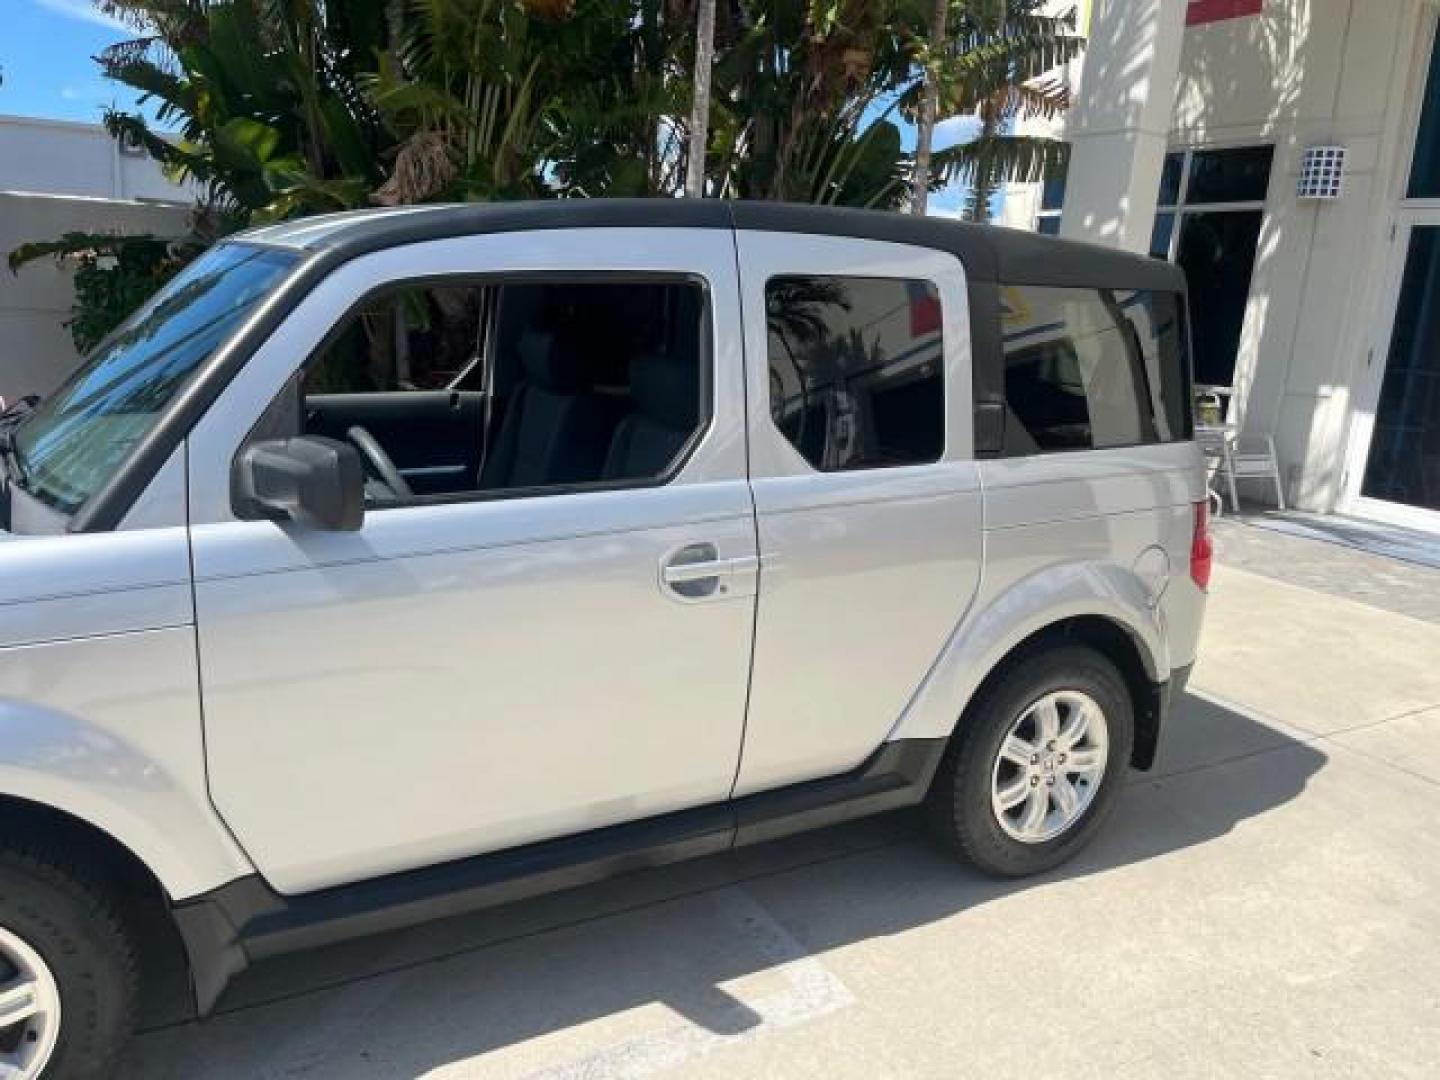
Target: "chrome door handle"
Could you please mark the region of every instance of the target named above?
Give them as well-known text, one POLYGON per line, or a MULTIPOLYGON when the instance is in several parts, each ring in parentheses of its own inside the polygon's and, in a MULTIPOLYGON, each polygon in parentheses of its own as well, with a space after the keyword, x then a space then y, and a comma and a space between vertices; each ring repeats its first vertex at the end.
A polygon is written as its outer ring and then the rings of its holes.
POLYGON ((688 545, 671 552, 662 563, 660 570, 661 587, 673 598, 685 601, 695 601, 724 596, 754 594, 753 583, 745 583, 733 591, 728 583, 730 578, 747 574, 758 579, 759 559, 755 556, 720 558, 715 544, 702 542, 688 545))
POLYGON ((754 556, 715 559, 698 562, 671 562, 663 568, 663 578, 667 584, 680 584, 736 575, 755 571, 758 567, 758 558, 754 556))

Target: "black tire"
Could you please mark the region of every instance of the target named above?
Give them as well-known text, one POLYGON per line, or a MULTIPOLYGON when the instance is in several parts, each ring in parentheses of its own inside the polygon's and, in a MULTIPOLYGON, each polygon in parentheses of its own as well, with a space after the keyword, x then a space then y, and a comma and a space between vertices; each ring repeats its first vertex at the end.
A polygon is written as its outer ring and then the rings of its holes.
POLYGON ((965 712, 946 752, 927 799, 927 813, 936 836, 960 858, 988 875, 1007 878, 1023 877, 1047 871, 1071 858, 1093 838, 1113 805, 1131 757, 1134 735, 1134 706, 1127 685, 1114 665, 1100 653, 1082 646, 1058 645, 1019 660, 984 687, 965 712), (1078 690, 1092 697, 1105 714, 1109 745, 1103 776, 1083 816, 1061 834, 1045 842, 1027 843, 1009 835, 998 821, 991 799, 992 774, 1003 741, 1018 717, 1045 694, 1061 690, 1078 690))
POLYGON ((43 854, 15 848, 0 848, 0 925, 27 943, 45 962, 59 987, 60 1019, 58 1042, 43 1075, 44 1080, 89 1080, 114 1074, 119 1056, 132 1031, 138 994, 138 979, 135 952, 122 920, 100 890, 85 874, 43 854))

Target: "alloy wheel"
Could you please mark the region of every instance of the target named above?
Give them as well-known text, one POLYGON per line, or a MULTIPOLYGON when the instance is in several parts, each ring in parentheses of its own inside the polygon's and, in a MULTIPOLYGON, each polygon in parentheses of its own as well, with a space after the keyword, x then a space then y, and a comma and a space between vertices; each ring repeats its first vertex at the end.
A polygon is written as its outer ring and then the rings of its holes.
POLYGON ((1104 712, 1093 698, 1081 691, 1064 690, 1048 693, 1021 711, 1002 742, 992 769, 992 809, 1004 833, 1025 844, 1039 844, 1055 839, 1079 822, 1091 805, 1103 779, 1108 757, 1108 730, 1104 712))
POLYGON ((58 984, 48 965, 36 950, 12 932, 0 926, 0 1080, 33 1080, 38 1077, 54 1053, 59 1033, 61 1008, 58 984))

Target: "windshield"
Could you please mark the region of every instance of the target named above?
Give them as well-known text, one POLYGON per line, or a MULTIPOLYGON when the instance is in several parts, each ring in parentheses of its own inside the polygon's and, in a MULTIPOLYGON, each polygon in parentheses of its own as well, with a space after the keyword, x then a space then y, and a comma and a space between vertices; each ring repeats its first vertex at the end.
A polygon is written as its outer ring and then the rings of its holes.
POLYGON ((71 515, 112 476, 134 444, 141 439, 192 376, 295 264, 295 254, 229 243, 210 250, 182 272, 99 347, 59 390, 37 407, 15 433, 12 447, 17 484, 56 510, 71 515))

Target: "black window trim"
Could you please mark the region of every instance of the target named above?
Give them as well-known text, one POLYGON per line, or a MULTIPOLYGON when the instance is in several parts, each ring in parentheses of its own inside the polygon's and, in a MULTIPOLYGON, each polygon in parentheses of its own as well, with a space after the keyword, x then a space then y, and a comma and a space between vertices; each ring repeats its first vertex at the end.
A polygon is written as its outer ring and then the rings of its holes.
MULTIPOLYGON (((917 275, 900 276, 872 273, 814 272, 795 270, 772 273, 763 281, 761 295, 768 310, 768 296, 771 283, 778 279, 793 278, 830 278, 850 280, 894 282, 901 284, 918 281, 930 285, 941 307, 940 358, 942 435, 940 452, 934 460, 890 465, 865 466, 861 468, 826 470, 816 468, 777 425, 769 401, 764 411, 773 433, 793 449, 810 473, 817 476, 842 475, 873 471, 889 472, 899 469, 929 468, 953 459, 956 449, 951 444, 950 410, 952 406, 947 368, 949 360, 946 336, 944 332, 945 306, 940 284, 931 278, 917 275)), ((768 318, 767 313, 766 340, 764 360, 767 378, 770 364, 768 318)), ((761 363, 757 356, 755 364, 761 363)))
POLYGON ((303 409, 301 380, 347 327, 356 314, 380 297, 406 288, 449 287, 480 287, 496 284, 679 284, 699 287, 701 295, 700 405, 703 419, 662 474, 644 479, 601 480, 538 486, 420 495, 365 507, 366 514, 402 509, 629 490, 641 490, 668 486, 686 466, 715 425, 716 351, 711 282, 700 272, 680 270, 562 270, 474 271, 416 275, 391 280, 371 288, 350 304, 298 367, 242 440, 229 464, 231 512, 240 520, 272 520, 248 504, 237 485, 237 464, 247 448, 262 439, 304 434, 287 421, 292 417, 298 418, 303 409))

